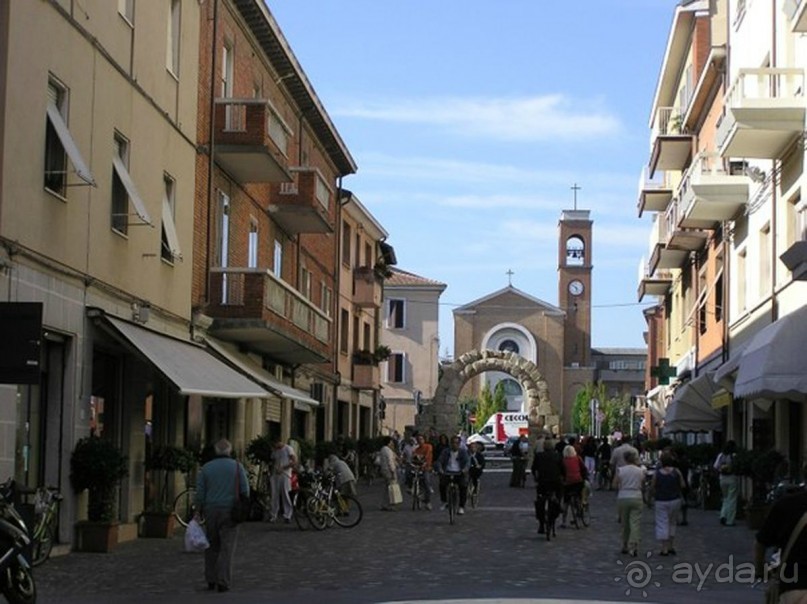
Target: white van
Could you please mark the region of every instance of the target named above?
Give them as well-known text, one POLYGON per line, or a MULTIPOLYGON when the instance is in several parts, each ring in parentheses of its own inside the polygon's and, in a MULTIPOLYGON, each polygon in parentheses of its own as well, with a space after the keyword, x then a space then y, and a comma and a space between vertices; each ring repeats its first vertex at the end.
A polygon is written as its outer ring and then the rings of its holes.
POLYGON ((509 437, 518 437, 529 432, 528 416, 522 413, 506 412, 497 412, 490 417, 482 428, 467 439, 467 443, 480 442, 487 446, 503 447, 509 437))

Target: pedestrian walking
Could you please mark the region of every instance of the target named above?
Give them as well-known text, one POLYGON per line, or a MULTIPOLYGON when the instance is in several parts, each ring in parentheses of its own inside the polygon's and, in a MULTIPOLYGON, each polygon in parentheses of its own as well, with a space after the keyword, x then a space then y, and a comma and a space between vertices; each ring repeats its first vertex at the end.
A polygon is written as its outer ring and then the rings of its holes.
POLYGON ((714 469, 718 471, 722 500, 720 515, 720 524, 727 526, 734 526, 736 514, 738 487, 738 478, 734 471, 734 460, 737 448, 735 441, 729 440, 726 444, 723 450, 717 457, 714 463, 714 469))
POLYGON ((618 491, 617 496, 617 503, 621 525, 622 553, 637 557, 640 538, 640 530, 642 511, 644 506, 642 492, 646 471, 639 463, 638 451, 632 448, 624 454, 625 465, 618 468, 615 480, 618 491))
POLYGON ((292 471, 296 464, 296 456, 293 448, 278 438, 275 442, 272 454, 272 464, 271 487, 272 494, 270 522, 275 522, 278 518, 282 503, 284 521, 289 524, 293 515, 293 509, 290 496, 292 471))
POLYGON ((209 590, 228 591, 231 586, 233 561, 238 531, 238 526, 233 522, 231 514, 238 495, 249 496, 249 485, 245 469, 238 461, 232 458, 232 446, 228 440, 222 438, 214 446, 215 457, 202 467, 197 478, 195 501, 198 520, 202 514, 205 519, 205 528, 210 546, 205 552, 205 577, 209 590))
POLYGON ((682 474, 675 466, 675 457, 670 453, 662 453, 660 460, 660 466, 654 473, 651 484, 654 499, 655 517, 655 532, 656 538, 660 543, 660 556, 675 555, 674 540, 678 517, 682 504, 682 495, 685 484, 682 474))

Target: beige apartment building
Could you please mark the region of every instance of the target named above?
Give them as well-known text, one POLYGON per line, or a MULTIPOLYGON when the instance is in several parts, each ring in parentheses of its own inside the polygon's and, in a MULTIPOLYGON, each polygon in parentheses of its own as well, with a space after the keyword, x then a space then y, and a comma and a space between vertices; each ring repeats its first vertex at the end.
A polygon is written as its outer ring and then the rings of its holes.
POLYGON ((446 284, 397 268, 392 268, 390 277, 384 283, 384 323, 380 342, 390 349, 390 357, 381 365, 383 406, 381 424, 386 434, 396 430, 402 434, 407 426, 414 426, 418 400, 431 400, 438 383, 439 328, 438 321, 440 296, 446 288, 446 284))
POLYGON ((375 436, 379 433, 378 408, 381 384, 380 367, 386 356, 379 349, 381 344, 382 300, 384 285, 389 275, 398 272, 390 267, 397 262, 393 248, 385 241, 389 234, 353 193, 344 190, 341 205, 341 233, 338 313, 338 372, 341 377, 337 392, 337 404, 333 435, 356 439, 375 436))
POLYGON ((658 373, 648 376, 648 400, 661 393, 657 410, 663 410, 666 428, 712 430, 753 450, 777 449, 787 456, 793 473, 805 457, 804 438, 807 416, 801 407, 807 391, 807 369, 800 345, 807 330, 805 278, 805 214, 802 198, 805 118, 804 80, 807 55, 802 34, 807 30, 807 3, 800 1, 751 2, 714 0, 710 2, 683 2, 676 8, 654 106, 651 169, 662 170, 669 186, 640 190, 640 206, 669 216, 674 206, 677 226, 691 239, 699 232, 706 235, 702 245, 687 250, 675 245, 673 232, 660 237, 662 260, 640 277, 640 295, 658 295, 657 311, 647 313, 651 347, 648 367, 666 359, 678 370, 678 384, 657 385, 658 373), (695 389, 706 393, 711 405, 701 406, 699 417, 681 415, 675 399, 685 399, 695 389), (663 255, 689 250, 689 256, 664 266, 663 255), (664 105, 672 106, 671 120, 658 119, 664 105), (681 78, 692 60, 694 79, 681 78), (678 114, 682 130, 674 131, 678 114))

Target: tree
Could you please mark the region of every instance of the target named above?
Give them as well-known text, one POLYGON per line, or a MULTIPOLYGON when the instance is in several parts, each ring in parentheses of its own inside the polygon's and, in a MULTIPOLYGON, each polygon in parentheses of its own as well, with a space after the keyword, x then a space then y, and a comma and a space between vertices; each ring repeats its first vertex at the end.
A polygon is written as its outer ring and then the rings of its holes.
POLYGON ((604 405, 605 419, 602 430, 604 434, 609 434, 616 430, 620 431, 627 436, 631 431, 630 427, 633 420, 632 405, 631 400, 629 395, 622 395, 617 397, 613 397, 607 400, 604 405))
POLYGON ((502 380, 496 384, 493 395, 493 400, 494 412, 499 412, 507 410, 507 401, 506 397, 504 381, 502 380))
MULTIPOLYGON (((572 424, 575 431, 580 434, 593 434, 591 418, 591 400, 596 399, 600 401, 600 411, 605 403, 605 387, 601 382, 597 384, 589 382, 577 393, 572 412, 572 424)), ((602 426, 602 433, 606 433, 604 423, 602 426)))

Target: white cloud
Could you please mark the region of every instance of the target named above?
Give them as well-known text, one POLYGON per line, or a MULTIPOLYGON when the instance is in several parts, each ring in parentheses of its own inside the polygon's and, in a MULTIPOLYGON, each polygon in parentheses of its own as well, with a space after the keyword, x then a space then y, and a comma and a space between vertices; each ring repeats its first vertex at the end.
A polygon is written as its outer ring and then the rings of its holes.
POLYGON ((465 137, 480 137, 503 141, 553 141, 576 140, 582 137, 600 137, 613 135, 621 131, 622 127, 617 117, 600 107, 598 102, 574 100, 559 93, 522 98, 437 98, 393 100, 387 101, 356 101, 355 104, 338 106, 333 109, 333 115, 369 120, 411 124, 415 123, 440 127, 451 133, 465 137))

